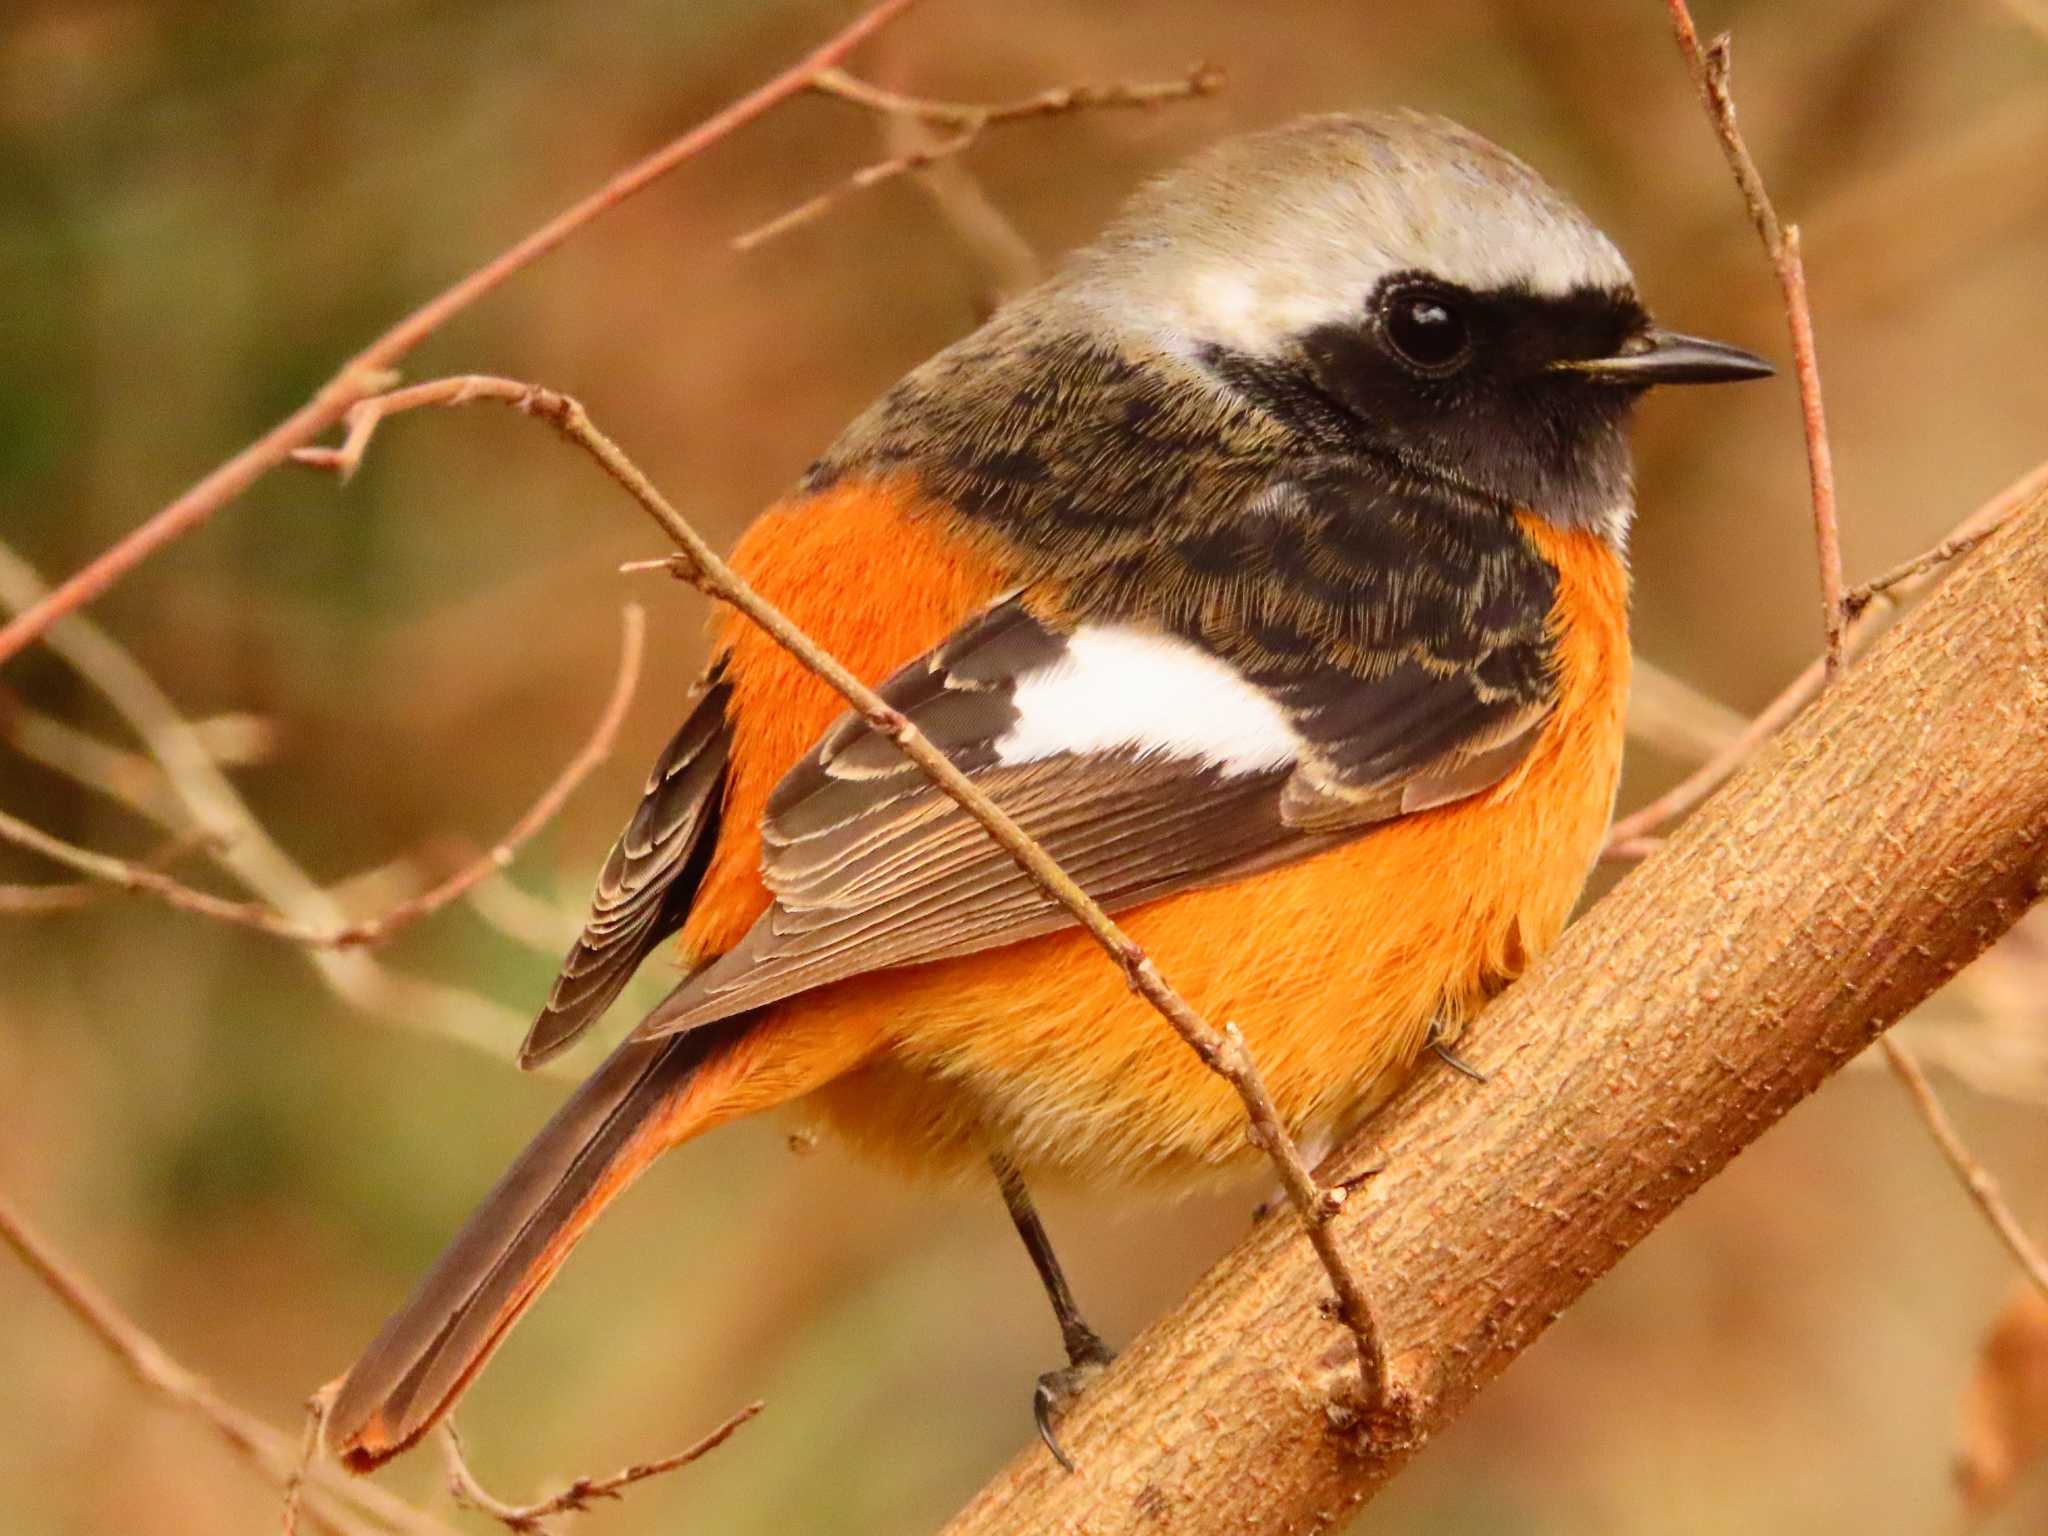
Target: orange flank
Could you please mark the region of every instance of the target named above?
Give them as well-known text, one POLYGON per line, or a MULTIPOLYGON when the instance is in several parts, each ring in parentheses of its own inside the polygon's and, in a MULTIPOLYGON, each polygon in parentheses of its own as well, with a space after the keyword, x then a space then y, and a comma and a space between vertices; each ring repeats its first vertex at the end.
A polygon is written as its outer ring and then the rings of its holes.
MULTIPOLYGON (((1200 1010, 1242 1027, 1283 1112, 1301 1130, 1329 1129, 1371 1106, 1424 1047, 1432 1020, 1449 1036, 1553 939, 1572 909, 1609 818, 1621 758, 1628 665, 1625 567, 1602 540, 1524 516, 1522 528, 1560 572, 1554 619, 1560 687, 1556 709, 1527 760, 1499 784, 1463 802, 1395 820, 1334 851, 1233 884, 1176 895, 1124 914, 1124 926, 1200 1010)), ((910 1171, 971 1172, 1000 1144, 1027 1174, 1066 1175, 1098 1185, 1184 1178, 1249 1158, 1236 1097, 1187 1050, 1085 935, 1067 931, 962 958, 848 979, 774 1007, 757 1027, 766 1036, 790 1029, 867 1054, 866 1063, 812 1095, 809 1107, 860 1151, 910 1171)), ((1008 583, 909 495, 867 485, 776 510, 744 540, 736 557, 749 576, 858 673, 875 680, 936 642, 1008 583), (887 562, 892 601, 880 610, 867 601, 879 574, 848 555, 868 551, 887 562)), ((735 691, 734 779, 720 849, 683 938, 700 955, 731 945, 768 903, 758 875, 758 816, 773 785, 842 710, 839 700, 773 644, 736 618, 725 627, 735 691)), ((749 1083, 749 1105, 775 1102, 749 1083)))
MULTIPOLYGON (((959 624, 1015 584, 947 524, 951 514, 920 499, 907 481, 869 481, 841 485, 811 497, 777 504, 750 526, 729 557, 732 567, 845 666, 872 684, 943 641, 959 624)), ((725 655, 733 692, 727 714, 735 731, 720 842, 680 938, 686 960, 708 958, 733 947, 771 902, 760 876, 760 824, 769 796, 786 771, 805 755, 846 708, 844 700, 752 622, 734 611, 720 612, 714 648, 725 655)))

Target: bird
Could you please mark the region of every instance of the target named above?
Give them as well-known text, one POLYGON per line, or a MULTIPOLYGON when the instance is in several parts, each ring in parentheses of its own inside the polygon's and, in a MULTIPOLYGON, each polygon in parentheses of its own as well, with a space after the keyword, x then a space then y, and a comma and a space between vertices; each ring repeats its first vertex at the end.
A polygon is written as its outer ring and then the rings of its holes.
MULTIPOLYGON (((1469 1020, 1556 938, 1587 881, 1615 806, 1628 694, 1632 408, 1650 386, 1755 379, 1773 370, 1748 350, 1659 328, 1611 239, 1526 163, 1451 120, 1405 109, 1315 115, 1220 141, 1139 189, 1096 241, 885 392, 737 540, 732 567, 915 725, 1106 907, 1198 1011, 1237 1024, 1291 1133, 1325 1138, 1371 1114, 1432 1046, 1449 1054, 1469 1020)), ((858 1155, 913 1176, 993 1177, 1052 1302, 1068 1360, 1032 1393, 1047 1447, 1063 1407, 1111 1355, 1079 1309, 1029 1194, 1034 1182, 1168 1192, 1256 1167, 1237 1096, 1175 1037, 1087 936, 957 804, 763 630, 721 611, 689 708, 597 879, 589 916, 520 1052, 525 1066, 547 1060, 591 1028, 647 959, 676 940, 682 976, 534 1137, 338 1387, 324 1434, 343 1465, 365 1472, 414 1444, 450 1410, 602 1210, 663 1152, 736 1119, 792 1104, 858 1155)))

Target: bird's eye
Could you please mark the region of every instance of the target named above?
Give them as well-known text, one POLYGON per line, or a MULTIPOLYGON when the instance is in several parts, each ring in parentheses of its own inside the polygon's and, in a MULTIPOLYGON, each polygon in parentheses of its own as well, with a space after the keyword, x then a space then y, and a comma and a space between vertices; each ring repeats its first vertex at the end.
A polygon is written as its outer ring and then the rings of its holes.
POLYGON ((1465 361, 1472 348, 1471 333, 1455 296, 1435 287, 1405 286, 1390 292, 1381 305, 1381 325, 1390 348, 1405 362, 1418 371, 1433 374, 1447 374, 1465 361))

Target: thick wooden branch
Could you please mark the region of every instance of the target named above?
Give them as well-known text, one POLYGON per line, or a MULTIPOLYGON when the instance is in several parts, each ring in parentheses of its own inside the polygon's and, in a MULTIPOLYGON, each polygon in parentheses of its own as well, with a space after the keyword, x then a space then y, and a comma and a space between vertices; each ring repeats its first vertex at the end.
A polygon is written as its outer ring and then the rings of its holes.
POLYGON ((1620 1257, 1736 1154, 2008 928, 2042 894, 2048 860, 2048 500, 2038 496, 1690 822, 1588 914, 1461 1041, 1492 1081, 1427 1070, 1323 1170, 1337 1179, 1380 1164, 1335 1222, 1339 1239, 1368 1249, 1393 1379, 1413 1404, 1412 1432, 1398 1443, 1370 1443, 1344 1412, 1348 1337, 1306 1304, 1324 1277, 1288 1221, 1266 1220, 1072 1408, 1060 1432, 1080 1471, 1065 1475, 1035 1446, 1026 1450, 948 1527, 953 1536, 1012 1532, 1316 1532, 1342 1523, 1620 1257))

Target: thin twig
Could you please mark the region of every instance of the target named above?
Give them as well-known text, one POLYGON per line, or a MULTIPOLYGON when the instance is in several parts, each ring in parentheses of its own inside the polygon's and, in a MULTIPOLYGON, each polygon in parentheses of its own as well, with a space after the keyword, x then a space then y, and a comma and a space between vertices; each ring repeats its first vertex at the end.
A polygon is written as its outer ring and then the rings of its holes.
MULTIPOLYGON (((81 910, 116 892, 118 886, 91 880, 76 884, 0 885, 0 916, 41 916, 81 910)), ((191 835, 172 839, 143 864, 146 869, 163 871, 204 841, 191 835)))
POLYGON ((644 1463, 637 1463, 605 1478, 580 1477, 553 1495, 526 1505, 511 1505, 486 1490, 466 1463, 459 1434, 452 1419, 445 1423, 442 1442, 451 1493, 459 1503, 479 1511, 522 1536, 546 1536, 548 1519, 558 1514, 581 1513, 599 1499, 619 1500, 632 1485, 687 1466, 713 1451, 762 1411, 764 1404, 758 1400, 740 1408, 703 1437, 681 1451, 644 1463))
POLYGON ((493 400, 546 421, 623 487, 679 548, 670 568, 704 592, 738 609, 837 693, 878 733, 888 738, 993 838, 1049 897, 1064 907, 1120 967, 1130 987, 1162 1014, 1201 1059, 1235 1088, 1247 1109, 1249 1140, 1273 1161, 1335 1291, 1337 1315, 1356 1338, 1368 1416, 1399 1406, 1390 1399, 1386 1355, 1364 1287, 1339 1246, 1331 1223, 1343 1204, 1344 1190, 1321 1188, 1306 1165, 1235 1025, 1212 1026, 1164 980, 1149 957, 1040 845, 909 721, 735 573, 619 447, 595 427, 581 405, 567 395, 515 380, 473 375, 424 383, 364 401, 352 412, 345 443, 319 462, 341 471, 358 462, 378 422, 399 411, 493 400))
POLYGON ((237 901, 207 893, 143 864, 79 847, 0 811, 0 838, 91 878, 125 890, 149 894, 178 909, 235 926, 242 926, 297 943, 316 946, 331 943, 334 936, 282 915, 264 904, 237 901))
POLYGON ((1153 108, 1168 103, 1218 93, 1227 82, 1223 69, 1201 62, 1180 78, 1166 81, 1053 87, 1007 103, 989 104, 958 103, 915 97, 878 87, 836 67, 817 70, 809 88, 879 113, 916 118, 931 124, 978 131, 987 127, 1101 108, 1153 108))
POLYGON ((192 827, 193 821, 167 784, 165 768, 142 752, 114 745, 68 721, 25 706, 0 711, 0 740, 27 758, 102 795, 164 829, 192 827))
MULTIPOLYGON (((69 1265, 4 1197, 0 1195, 0 1241, 145 1391, 204 1424, 239 1457, 280 1488, 287 1486, 299 1464, 299 1441, 223 1399, 207 1382, 172 1357, 89 1280, 69 1265)), ((379 1529, 419 1536, 452 1536, 447 1527, 371 1484, 347 1479, 331 1469, 313 1465, 304 1472, 305 1494, 319 1503, 319 1519, 352 1535, 379 1529)))
POLYGON ((1844 599, 1850 618, 1858 617, 1878 596, 1891 595, 1908 584, 1921 585, 1919 579, 1964 555, 1996 533, 2022 506, 2025 497, 2048 483, 2048 464, 2043 464, 2003 494, 1984 511, 1976 514, 1936 545, 1878 577, 1851 590, 1844 599))
POLYGON ((982 105, 929 100, 905 95, 873 85, 835 67, 816 71, 809 87, 881 115, 912 120, 931 128, 950 130, 934 140, 862 167, 838 184, 730 241, 732 250, 743 253, 816 219, 845 197, 892 179, 923 170, 971 148, 988 129, 1024 121, 1099 109, 1155 109, 1164 104, 1215 94, 1226 79, 1221 69, 1202 63, 1175 81, 1054 87, 1014 102, 982 105))
POLYGON ((295 1536, 306 1482, 318 1456, 322 1431, 339 1383, 332 1383, 312 1394, 307 1400, 305 1418, 298 1455, 284 1483, 281 1510, 281 1536, 295 1536))
MULTIPOLYGON (((13 744, 40 763, 123 806, 175 838, 197 838, 220 868, 271 909, 314 931, 332 932, 347 921, 338 901, 283 850, 222 771, 203 732, 183 717, 165 691, 132 654, 86 614, 71 612, 49 629, 45 645, 101 694, 144 745, 146 760, 122 751, 62 723, 15 710, 7 720, 13 744)), ((367 953, 296 945, 326 985, 349 1006, 369 1016, 433 1038, 455 1041, 505 1064, 505 1042, 526 1029, 527 1019, 475 993, 389 968, 367 953)), ((45 598, 50 590, 26 561, 0 541, 0 609, 19 613, 45 598)), ((556 1061, 536 1070, 565 1077, 574 1066, 556 1061)))
POLYGON ((1906 1089, 1930 1133, 1962 1185, 2031 1282, 2048 1298, 2048 1261, 2030 1239, 2005 1200, 1999 1184, 1961 1138, 1923 1069, 1905 1044, 1888 1032, 1880 1041, 1892 1071, 1906 1089))
MULTIPOLYGON (((1635 812, 1616 821, 1610 831, 1607 851, 1656 831, 1672 819, 1693 808, 1720 787, 1763 741, 1781 729, 1820 691, 1825 679, 1825 658, 1812 662, 1723 748, 1673 788, 1635 812)), ((2048 460, 2032 468, 1967 516, 1936 549, 1950 551, 1948 560, 1912 562, 1918 569, 1894 571, 1874 584, 1844 635, 1846 655, 1855 656, 1882 630, 1901 603, 1941 574, 1948 561, 1978 544, 2002 527, 2019 508, 2048 486, 2048 460)))
POLYGON ((109 894, 109 888, 103 885, 87 882, 67 884, 0 884, 0 917, 37 917, 69 913, 88 907, 109 894))
POLYGON ((1731 40, 1723 33, 1703 49, 1686 0, 1666 0, 1677 43, 1707 109, 1739 189, 1769 257, 1783 296, 1802 411, 1820 575, 1826 643, 1825 680, 1832 681, 1845 665, 1843 579, 1835 482, 1798 227, 1782 225, 1738 126, 1730 85, 1731 40))
POLYGON ((149 894, 178 909, 317 949, 369 948, 384 942, 406 926, 451 904, 491 875, 502 871, 554 816, 583 781, 610 755, 638 684, 645 643, 645 613, 636 603, 623 609, 621 659, 616 683, 591 737, 540 796, 493 847, 442 882, 374 916, 340 926, 312 923, 281 913, 265 903, 230 900, 199 890, 163 873, 158 868, 81 848, 0 811, 0 837, 113 887, 149 894))
POLYGON ((298 449, 331 428, 357 401, 394 383, 389 370, 446 322, 555 249, 577 231, 707 148, 808 87, 820 72, 834 67, 862 42, 904 12, 915 0, 877 0, 831 39, 790 68, 623 171, 482 266, 476 268, 392 326, 349 361, 304 406, 207 475, 0 630, 0 666, 13 658, 61 617, 90 603, 157 551, 198 526, 298 449))
POLYGON ((922 147, 859 168, 840 183, 817 194, 781 214, 730 240, 730 249, 743 254, 821 217, 842 200, 882 182, 925 169, 965 150, 979 138, 978 132, 964 131, 922 147))
POLYGON ((465 893, 464 899, 471 910, 492 928, 524 947, 556 957, 567 950, 584 928, 585 914, 581 904, 573 911, 530 893, 502 872, 493 872, 465 893))

